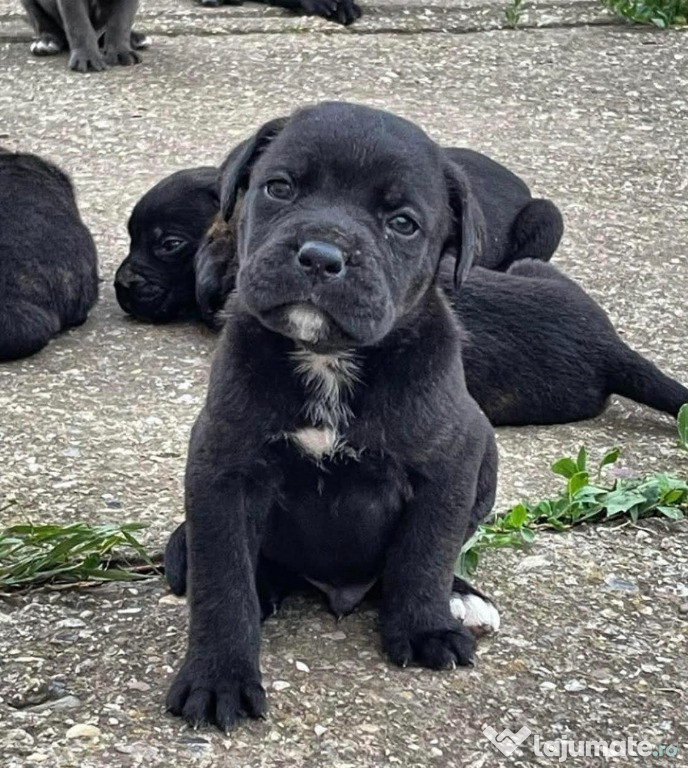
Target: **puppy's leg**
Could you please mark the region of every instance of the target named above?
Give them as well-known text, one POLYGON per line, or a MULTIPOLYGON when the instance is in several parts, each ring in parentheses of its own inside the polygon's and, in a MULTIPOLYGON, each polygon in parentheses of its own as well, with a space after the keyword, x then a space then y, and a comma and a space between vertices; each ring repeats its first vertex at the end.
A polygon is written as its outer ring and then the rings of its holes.
POLYGON ((90 70, 101 71, 107 67, 98 47, 97 37, 90 20, 87 0, 58 0, 58 7, 64 26, 65 33, 69 44, 70 54, 69 66, 72 70, 84 73, 90 70))
POLYGON ((138 0, 121 0, 114 9, 106 25, 104 39, 104 55, 107 65, 121 65, 126 66, 139 63, 142 59, 132 48, 131 41, 132 27, 138 6, 138 0))
POLYGON ((510 233, 511 249, 510 255, 498 268, 505 271, 511 264, 522 259, 535 259, 546 262, 550 260, 560 242, 564 229, 563 218, 558 208, 549 199, 531 199, 520 211, 513 222, 510 233))
POLYGON ((242 717, 261 717, 265 709, 265 697, 259 668, 260 606, 256 589, 256 569, 259 545, 259 535, 273 501, 274 494, 270 482, 253 482, 226 469, 227 455, 232 455, 232 449, 202 414, 193 431, 187 468, 187 521, 190 597, 190 619, 188 649, 185 660, 168 693, 167 709, 192 724, 213 723, 225 731, 242 717), (208 431, 212 439, 204 439, 208 431))
POLYGON ((302 11, 310 15, 317 15, 348 26, 361 16, 361 8, 352 0, 263 0, 267 4, 285 8, 296 11, 302 11))
MULTIPOLYGON (((261 608, 261 619, 264 620, 276 614, 284 598, 291 592, 304 584, 302 580, 276 563, 266 559, 261 556, 258 561, 256 580, 257 590, 261 608)), ((166 547, 164 557, 165 576, 172 593, 179 596, 185 595, 187 588, 187 573, 188 561, 185 523, 181 523, 171 535, 166 547)))
POLYGON ((35 56, 47 56, 57 54, 67 49, 68 45, 66 37, 58 19, 52 17, 34 0, 22 0, 22 4, 28 15, 31 23, 40 38, 32 43, 30 49, 35 56))
POLYGON ((0 307, 0 361, 7 361, 26 357, 35 353, 44 347, 60 330, 60 324, 59 319, 55 313, 43 309, 34 304, 20 303, 0 307))
POLYGON ((471 630, 451 614, 450 603, 454 561, 463 541, 493 504, 496 485, 496 449, 491 433, 484 429, 483 445, 478 440, 458 451, 448 451, 443 459, 437 459, 423 470, 423 480, 418 483, 392 546, 387 555, 382 584, 381 628, 383 645, 391 660, 403 667, 412 662, 435 669, 471 664, 475 643, 471 630))

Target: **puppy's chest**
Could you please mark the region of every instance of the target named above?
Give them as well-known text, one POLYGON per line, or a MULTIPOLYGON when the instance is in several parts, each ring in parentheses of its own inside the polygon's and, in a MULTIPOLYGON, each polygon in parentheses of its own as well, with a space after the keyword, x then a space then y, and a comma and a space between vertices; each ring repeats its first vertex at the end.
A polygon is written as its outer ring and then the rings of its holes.
POLYGON ((356 387, 362 386, 360 362, 353 352, 340 352, 336 354, 319 354, 303 349, 292 352, 290 363, 298 380, 302 394, 293 425, 286 429, 278 436, 286 441, 305 458, 318 463, 333 459, 358 459, 365 446, 356 443, 352 439, 360 430, 356 429, 352 406, 356 387))

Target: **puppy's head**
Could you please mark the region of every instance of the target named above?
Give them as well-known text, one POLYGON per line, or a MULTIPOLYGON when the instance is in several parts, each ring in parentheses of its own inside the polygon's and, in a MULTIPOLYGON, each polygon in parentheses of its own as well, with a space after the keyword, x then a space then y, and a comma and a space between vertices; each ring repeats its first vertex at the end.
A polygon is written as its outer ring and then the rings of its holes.
POLYGON ((133 209, 128 225, 130 237, 130 252, 118 269, 115 278, 116 298, 124 311, 140 319, 151 322, 168 322, 183 317, 195 308, 194 255, 210 222, 219 209, 218 168, 204 167, 179 171, 164 179, 147 192, 133 209))
POLYGON ((457 277, 462 280, 481 241, 479 214, 461 171, 447 161, 440 148, 414 124, 385 112, 353 104, 331 102, 298 111, 291 117, 270 122, 236 150, 224 164, 220 207, 225 218, 231 217, 239 191, 244 191, 238 229, 238 293, 244 305, 266 326, 316 350, 376 344, 412 314, 434 282, 440 258, 451 253, 457 260, 457 277))

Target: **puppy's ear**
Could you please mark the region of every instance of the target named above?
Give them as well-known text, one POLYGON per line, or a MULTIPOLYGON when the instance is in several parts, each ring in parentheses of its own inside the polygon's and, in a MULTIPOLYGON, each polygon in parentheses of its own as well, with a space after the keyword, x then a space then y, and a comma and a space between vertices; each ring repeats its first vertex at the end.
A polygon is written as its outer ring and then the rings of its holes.
POLYGON ((484 248, 485 238, 485 223, 481 208, 471 189, 469 181, 460 167, 455 163, 448 161, 444 173, 447 186, 450 207, 453 218, 453 230, 448 249, 455 257, 454 284, 457 289, 466 277, 472 265, 480 259, 484 248))
POLYGON ((271 140, 275 138, 285 126, 289 118, 285 117, 280 117, 266 123, 251 137, 242 142, 230 152, 220 167, 220 201, 222 215, 225 221, 229 220, 233 214, 239 192, 247 188, 252 166, 271 140))

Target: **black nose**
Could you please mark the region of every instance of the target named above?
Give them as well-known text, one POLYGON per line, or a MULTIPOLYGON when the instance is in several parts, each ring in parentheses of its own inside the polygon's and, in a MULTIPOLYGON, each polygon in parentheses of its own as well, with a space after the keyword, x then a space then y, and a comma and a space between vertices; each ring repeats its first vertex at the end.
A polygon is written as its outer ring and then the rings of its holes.
POLYGON ((307 241, 301 247, 297 255, 298 263, 305 272, 311 275, 326 278, 337 278, 342 277, 345 271, 345 265, 342 251, 337 247, 328 243, 319 241, 307 241))

